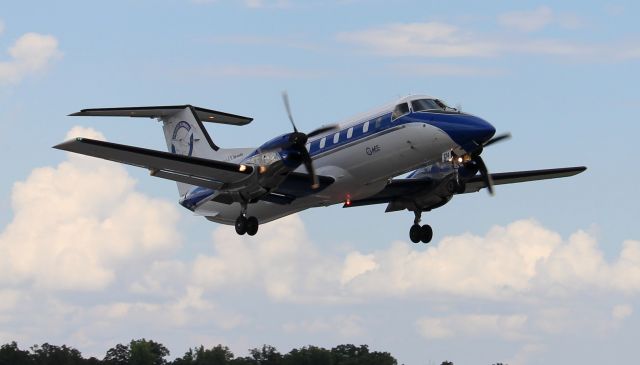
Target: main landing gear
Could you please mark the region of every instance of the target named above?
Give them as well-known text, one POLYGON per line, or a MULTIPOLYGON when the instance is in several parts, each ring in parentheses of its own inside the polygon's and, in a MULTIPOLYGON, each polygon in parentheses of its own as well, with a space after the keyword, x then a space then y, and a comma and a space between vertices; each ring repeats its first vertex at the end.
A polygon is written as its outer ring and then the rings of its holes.
POLYGON ((420 226, 421 216, 422 211, 414 211, 415 216, 414 223, 411 227, 409 233, 410 238, 412 242, 417 243, 422 242, 426 244, 432 240, 433 236, 433 231, 430 225, 424 225, 420 226))
POLYGON ((259 223, 256 217, 252 216, 247 217, 247 205, 242 203, 241 208, 241 215, 236 219, 235 226, 236 233, 240 235, 249 234, 247 235, 254 236, 257 232, 259 227, 259 223))

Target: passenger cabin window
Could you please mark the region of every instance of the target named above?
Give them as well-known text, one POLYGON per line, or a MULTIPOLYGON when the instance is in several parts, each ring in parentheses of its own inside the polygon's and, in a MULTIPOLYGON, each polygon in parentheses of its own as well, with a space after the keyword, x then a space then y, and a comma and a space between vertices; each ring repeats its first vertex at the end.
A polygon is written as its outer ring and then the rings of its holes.
POLYGON ((367 132, 369 128, 369 121, 368 121, 364 123, 363 128, 363 133, 367 133, 367 132))
POLYGON ((396 106, 392 114, 392 120, 394 120, 404 115, 409 113, 409 107, 407 103, 401 103, 396 106))
POLYGON ((334 144, 338 143, 340 134, 340 132, 338 132, 334 135, 333 142, 334 144))
POLYGON ((450 108, 441 101, 437 99, 421 99, 412 101, 412 107, 414 112, 427 111, 444 111, 453 110, 453 108, 450 108))
POLYGON ((351 138, 353 134, 353 127, 352 127, 348 129, 347 134, 347 139, 351 138))
POLYGON ((323 137, 320 141, 319 148, 321 149, 325 147, 326 139, 326 137, 323 137))

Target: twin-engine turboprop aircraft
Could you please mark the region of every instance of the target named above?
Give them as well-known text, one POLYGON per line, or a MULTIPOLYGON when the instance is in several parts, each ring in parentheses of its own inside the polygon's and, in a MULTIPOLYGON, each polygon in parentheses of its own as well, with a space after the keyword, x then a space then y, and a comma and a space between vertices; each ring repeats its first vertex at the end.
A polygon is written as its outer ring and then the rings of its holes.
POLYGON ((505 134, 494 137, 495 128, 485 120, 449 107, 437 98, 419 95, 409 96, 335 125, 325 126, 308 133, 298 131, 292 118, 287 95, 283 93, 284 104, 294 131, 276 137, 257 148, 219 148, 204 127, 203 121, 241 126, 252 122, 250 118, 188 105, 120 108, 85 109, 71 116, 118 116, 155 118, 162 123, 169 153, 84 138, 78 138, 59 144, 55 148, 146 168, 154 176, 176 181, 180 196, 179 203, 196 214, 218 223, 234 224, 237 234, 256 235, 259 225, 308 208, 342 203, 344 208, 386 203, 386 212, 406 210, 414 212, 415 218, 410 230, 410 238, 414 243, 431 241, 434 232, 429 225, 420 225, 422 213, 444 205, 456 194, 476 192, 485 187, 492 194, 495 185, 572 176, 584 171, 586 167, 575 167, 490 174, 481 156, 482 149, 510 136, 505 134), (394 178, 411 171, 407 178, 394 178))

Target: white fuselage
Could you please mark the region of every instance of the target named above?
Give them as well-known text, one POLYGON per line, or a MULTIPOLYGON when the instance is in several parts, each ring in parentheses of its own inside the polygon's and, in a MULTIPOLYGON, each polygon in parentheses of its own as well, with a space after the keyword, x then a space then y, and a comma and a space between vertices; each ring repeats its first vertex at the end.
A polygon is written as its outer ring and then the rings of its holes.
MULTIPOLYGON (((389 179, 420 167, 440 160, 443 152, 456 148, 457 144, 442 130, 430 124, 418 122, 412 123, 399 123, 395 126, 392 120, 385 128, 361 138, 354 138, 351 142, 347 130, 355 128, 364 128, 362 123, 391 113, 393 105, 367 113, 340 124, 340 132, 341 143, 334 148, 320 149, 312 148, 331 143, 335 133, 317 137, 310 141, 312 158, 318 175, 330 176, 336 180, 333 184, 318 193, 302 198, 298 198, 290 204, 283 205, 262 201, 248 205, 248 214, 257 218, 262 224, 308 208, 342 203, 350 199, 362 199, 377 193, 385 187, 389 179), (325 143, 319 144, 324 137, 325 143)), ((226 204, 209 201, 194 209, 194 214, 205 216, 212 221, 225 224, 234 224, 240 212, 240 203, 226 204)), ((226 160, 239 163, 255 148, 229 150, 226 160)), ((302 165, 295 171, 304 172, 302 165)))

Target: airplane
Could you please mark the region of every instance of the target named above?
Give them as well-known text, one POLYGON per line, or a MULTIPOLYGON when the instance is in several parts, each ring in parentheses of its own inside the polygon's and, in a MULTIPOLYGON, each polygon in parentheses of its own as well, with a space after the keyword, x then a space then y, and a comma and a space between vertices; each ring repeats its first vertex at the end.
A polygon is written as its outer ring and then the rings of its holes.
POLYGON ((411 95, 348 119, 338 124, 326 125, 307 133, 298 130, 293 118, 287 93, 283 92, 283 103, 294 131, 277 136, 256 148, 219 148, 205 128, 203 122, 241 126, 249 124, 253 118, 188 105, 85 109, 69 116, 131 117, 156 119, 162 124, 167 146, 167 152, 79 137, 59 144, 54 148, 148 169, 151 176, 177 181, 180 205, 211 221, 234 226, 239 235, 255 235, 260 225, 309 208, 341 204, 346 208, 377 204, 387 204, 385 212, 409 210, 415 214, 409 232, 410 241, 428 243, 433 239, 433 228, 428 224, 420 225, 422 214, 445 205, 456 195, 477 192, 485 187, 492 196, 496 185, 573 176, 586 170, 585 166, 499 173, 489 173, 481 154, 485 148, 511 137, 508 133, 496 136, 494 127, 484 119, 448 106, 441 99, 425 95, 411 95))

